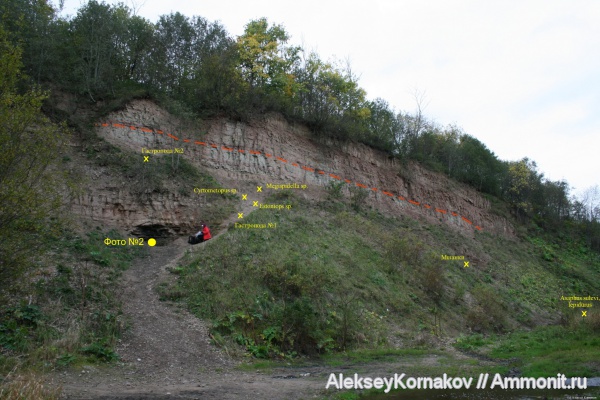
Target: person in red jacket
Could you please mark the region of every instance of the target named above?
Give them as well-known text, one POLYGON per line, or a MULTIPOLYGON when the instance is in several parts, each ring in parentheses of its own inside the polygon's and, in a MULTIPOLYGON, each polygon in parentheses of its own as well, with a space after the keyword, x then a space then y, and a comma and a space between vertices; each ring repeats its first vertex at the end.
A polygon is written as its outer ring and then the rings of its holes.
POLYGON ((203 241, 205 241, 211 239, 211 233, 207 225, 203 223, 202 226, 202 235, 203 241))
POLYGON ((201 228, 201 230, 195 235, 200 243, 201 242, 211 239, 212 236, 208 227, 205 223, 202 223, 201 228))

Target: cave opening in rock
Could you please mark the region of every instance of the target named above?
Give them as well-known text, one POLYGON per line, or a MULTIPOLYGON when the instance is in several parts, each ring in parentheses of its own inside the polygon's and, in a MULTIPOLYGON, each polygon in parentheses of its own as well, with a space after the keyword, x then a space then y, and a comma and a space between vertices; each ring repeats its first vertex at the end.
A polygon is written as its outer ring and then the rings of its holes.
POLYGON ((151 238, 156 239, 156 246, 162 246, 166 245, 171 242, 177 238, 177 231, 180 229, 176 229, 160 224, 146 224, 142 225, 138 225, 130 232, 134 235, 146 239, 146 241, 151 238))

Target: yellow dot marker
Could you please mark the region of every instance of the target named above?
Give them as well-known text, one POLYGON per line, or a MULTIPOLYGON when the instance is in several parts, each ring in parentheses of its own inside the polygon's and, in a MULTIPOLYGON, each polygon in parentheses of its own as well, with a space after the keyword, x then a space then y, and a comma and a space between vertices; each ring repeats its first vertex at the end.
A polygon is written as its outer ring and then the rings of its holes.
POLYGON ((154 238, 150 238, 148 241, 148 245, 151 247, 155 246, 156 244, 156 240, 154 238))

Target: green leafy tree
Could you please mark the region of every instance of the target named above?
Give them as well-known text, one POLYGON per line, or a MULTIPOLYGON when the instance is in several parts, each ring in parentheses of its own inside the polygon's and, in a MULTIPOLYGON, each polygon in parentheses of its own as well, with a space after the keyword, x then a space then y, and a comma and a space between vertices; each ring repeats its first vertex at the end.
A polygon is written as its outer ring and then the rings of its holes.
POLYGON ((461 180, 484 192, 495 194, 499 193, 498 181, 501 164, 495 155, 482 143, 477 139, 469 135, 462 135, 460 138, 459 150, 462 154, 463 158, 462 166, 463 170, 461 180))
POLYGON ((223 26, 216 22, 211 23, 200 17, 195 17, 190 21, 194 34, 191 63, 192 73, 181 83, 182 100, 188 104, 197 112, 203 110, 220 111, 234 107, 244 107, 240 100, 245 98, 246 89, 238 67, 239 59, 233 39, 229 37, 223 26))
POLYGON ((291 106, 291 100, 295 97, 299 87, 293 72, 299 60, 299 54, 300 48, 286 45, 290 38, 282 26, 278 25, 270 26, 266 18, 250 21, 245 27, 244 34, 237 38, 237 42, 241 72, 244 79, 250 86, 250 93, 255 96, 250 100, 256 105, 265 104, 267 108, 286 108, 291 106), (284 106, 277 107, 277 102, 285 102, 284 106))
POLYGON ((125 48, 124 53, 125 61, 123 74, 123 78, 132 80, 141 83, 148 80, 147 68, 150 62, 149 57, 153 42, 154 26, 147 20, 138 16, 133 16, 127 19, 127 32, 125 42, 125 48))
POLYGON ((127 68, 127 28, 129 16, 129 11, 124 5, 112 6, 92 0, 78 10, 77 16, 71 22, 71 30, 72 36, 71 43, 77 55, 77 60, 75 64, 75 73, 78 80, 79 92, 88 94, 94 102, 99 97, 114 95, 114 84, 127 68))
POLYGON ((507 195, 509 201, 515 210, 517 218, 522 220, 526 217, 532 215, 534 208, 532 200, 534 189, 534 185, 536 174, 536 164, 527 158, 525 158, 519 161, 508 163, 508 178, 507 195))
POLYGON ((0 27, 0 149, 0 185, 1 189, 0 194, 0 299, 5 289, 17 287, 17 279, 28 267, 38 243, 37 237, 48 233, 59 226, 59 210, 67 193, 61 191, 64 187, 62 178, 63 174, 56 164, 66 139, 67 131, 65 127, 53 124, 40 112, 43 100, 47 97, 46 93, 37 88, 33 88, 21 93, 16 89, 22 77, 21 49, 9 43, 5 32, 0 27))
POLYGON ((18 43, 23 50, 22 59, 28 74, 39 83, 43 79, 47 77, 46 70, 52 68, 51 63, 53 59, 53 32, 55 16, 55 11, 47 0, 3 0, 0 4, 0 21, 8 32, 13 44, 18 43))
POLYGON ((209 86, 206 81, 212 77, 221 78, 222 74, 212 70, 216 63, 223 62, 223 67, 226 71, 230 70, 228 63, 231 59, 229 49, 232 45, 232 41, 223 27, 217 23, 210 23, 203 18, 199 17, 188 18, 180 13, 161 16, 155 27, 154 38, 149 65, 149 82, 154 87, 180 100, 185 102, 193 108, 204 107, 204 93, 199 93, 199 85, 204 87, 209 86))
POLYGON ((340 138, 346 138, 353 137, 360 140, 366 141, 365 131, 367 131, 370 114, 369 104, 366 100, 366 92, 358 86, 357 78, 353 75, 350 69, 343 70, 336 68, 330 63, 322 62, 314 52, 307 57, 302 68, 298 74, 298 81, 300 85, 298 104, 300 108, 300 117, 315 129, 328 135, 340 138))
POLYGON ((226 112, 234 116, 245 115, 249 110, 246 100, 249 88, 248 84, 243 78, 238 67, 238 54, 235 48, 232 46, 221 51, 211 54, 203 60, 193 81, 190 99, 193 109, 198 110, 207 110, 218 113, 226 112))
POLYGON ((397 133, 399 129, 398 124, 393 111, 384 99, 379 98, 374 101, 368 103, 369 112, 370 116, 367 122, 368 128, 368 140, 371 145, 377 148, 391 152, 395 146, 396 133, 397 133))
POLYGON ((155 30, 154 50, 151 57, 152 65, 152 69, 151 73, 153 85, 171 95, 180 95, 184 81, 192 78, 195 65, 195 56, 193 50, 195 35, 194 30, 189 18, 178 12, 168 15, 162 15, 156 25, 155 30))
POLYGON ((569 184, 565 181, 545 181, 542 186, 543 195, 541 204, 540 205, 540 214, 544 222, 543 226, 547 228, 551 228, 555 229, 559 228, 559 223, 569 215, 569 184))
POLYGON ((287 62, 285 45, 289 38, 283 27, 279 25, 270 26, 265 18, 251 21, 247 24, 243 35, 238 38, 238 44, 241 64, 244 77, 252 87, 274 85, 278 85, 279 75, 285 71, 287 62))

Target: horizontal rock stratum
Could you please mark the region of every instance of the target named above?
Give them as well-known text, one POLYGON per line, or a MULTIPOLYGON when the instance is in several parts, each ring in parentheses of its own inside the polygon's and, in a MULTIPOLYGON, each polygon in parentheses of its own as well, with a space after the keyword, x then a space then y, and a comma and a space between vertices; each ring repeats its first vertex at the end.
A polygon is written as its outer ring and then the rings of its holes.
MULTIPOLYGON (((353 186, 370 191, 366 203, 385 213, 424 218, 430 223, 443 223, 465 233, 472 233, 475 229, 510 236, 514 235, 514 228, 506 219, 490 212, 490 202, 473 188, 448 179, 445 175, 429 171, 415 163, 405 165, 383 153, 362 144, 318 139, 304 126, 291 124, 278 114, 270 114, 244 123, 220 118, 204 121, 201 126, 191 127, 149 100, 135 100, 120 111, 112 113, 96 124, 97 133, 114 145, 142 154, 144 150, 155 150, 152 156, 172 156, 175 152, 221 181, 232 183, 261 182, 272 185, 301 184, 311 188, 325 189, 333 182, 347 183, 346 192, 353 186), (159 150, 178 149, 168 153, 159 150)), ((107 216, 112 213, 116 222, 129 226, 140 225, 151 212, 153 222, 186 228, 194 222, 185 217, 185 209, 195 206, 189 200, 174 193, 152 200, 152 206, 138 214, 134 206, 124 215, 113 209, 116 202, 122 206, 128 194, 119 192, 111 194, 104 192, 90 195, 79 202, 80 212, 92 205, 97 210, 88 214, 107 216)), ((193 182, 188 189, 193 190, 193 182)))

